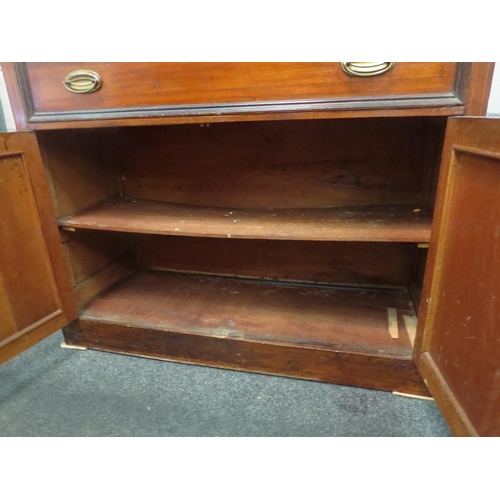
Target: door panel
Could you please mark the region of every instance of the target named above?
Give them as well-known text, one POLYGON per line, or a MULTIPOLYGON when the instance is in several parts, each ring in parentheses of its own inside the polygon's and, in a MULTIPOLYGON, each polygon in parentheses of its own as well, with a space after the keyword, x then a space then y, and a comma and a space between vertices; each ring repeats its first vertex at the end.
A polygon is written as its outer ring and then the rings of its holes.
POLYGON ((434 226, 431 244, 432 253, 425 285, 425 321, 420 321, 423 337, 418 365, 421 372, 450 426, 456 435, 500 436, 500 120, 484 118, 449 119, 438 197, 437 213, 441 215, 434 226))
POLYGON ((69 282, 63 259, 50 199, 34 134, 0 134, 0 141, 0 340, 0 362, 4 361, 66 324, 76 314, 68 292, 69 282))

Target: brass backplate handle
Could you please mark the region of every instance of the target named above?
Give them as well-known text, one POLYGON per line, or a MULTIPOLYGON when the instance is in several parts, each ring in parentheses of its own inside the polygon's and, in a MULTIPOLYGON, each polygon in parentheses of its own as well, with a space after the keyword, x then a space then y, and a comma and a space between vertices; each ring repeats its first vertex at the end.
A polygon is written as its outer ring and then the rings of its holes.
POLYGON ((90 70, 76 70, 69 73, 65 78, 63 83, 67 90, 74 93, 91 93, 97 91, 101 86, 102 81, 99 74, 90 70))
POLYGON ((362 77, 366 77, 377 76, 385 73, 391 70, 395 66, 396 62, 342 62, 341 65, 342 70, 349 75, 353 76, 362 77))

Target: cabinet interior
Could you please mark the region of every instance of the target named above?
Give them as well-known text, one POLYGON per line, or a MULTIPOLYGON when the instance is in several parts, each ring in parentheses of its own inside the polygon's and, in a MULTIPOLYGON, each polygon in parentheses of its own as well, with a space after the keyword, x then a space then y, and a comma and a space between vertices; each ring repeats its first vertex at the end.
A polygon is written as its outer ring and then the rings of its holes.
POLYGON ((303 345, 345 346, 348 351, 411 357, 412 341, 424 273, 446 117, 413 117, 274 121, 39 131, 37 135, 50 184, 64 249, 83 323, 108 319, 141 328, 284 343, 299 343, 303 345))

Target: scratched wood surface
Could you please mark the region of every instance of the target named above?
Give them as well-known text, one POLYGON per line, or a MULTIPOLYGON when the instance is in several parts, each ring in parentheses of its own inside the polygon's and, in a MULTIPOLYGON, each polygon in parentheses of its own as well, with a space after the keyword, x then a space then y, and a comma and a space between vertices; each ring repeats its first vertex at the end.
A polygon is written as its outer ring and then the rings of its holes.
POLYGON ((407 242, 428 242, 430 238, 432 219, 432 214, 413 205, 380 206, 339 208, 284 209, 280 210, 246 209, 229 209, 165 203, 143 200, 116 199, 94 208, 82 212, 60 221, 60 226, 95 230, 153 234, 227 238, 333 241, 384 241, 407 242))
POLYGON ((409 297, 404 290, 366 290, 298 285, 292 285, 171 272, 144 272, 135 273, 97 297, 80 318, 86 321, 99 321, 161 330, 210 336, 306 345, 391 356, 411 358, 411 346, 402 315, 415 316, 409 297), (388 308, 394 308, 395 328, 399 328, 399 338, 390 338, 388 308))
POLYGON ((424 335, 419 366, 436 396, 436 400, 452 429, 457 435, 468 434, 490 436, 500 436, 500 306, 500 196, 500 120, 492 118, 453 119, 449 125, 443 158, 443 172, 440 181, 438 203, 439 217, 436 223, 433 244, 429 251, 430 269, 426 277, 424 289, 424 313, 419 324, 419 336, 424 335))

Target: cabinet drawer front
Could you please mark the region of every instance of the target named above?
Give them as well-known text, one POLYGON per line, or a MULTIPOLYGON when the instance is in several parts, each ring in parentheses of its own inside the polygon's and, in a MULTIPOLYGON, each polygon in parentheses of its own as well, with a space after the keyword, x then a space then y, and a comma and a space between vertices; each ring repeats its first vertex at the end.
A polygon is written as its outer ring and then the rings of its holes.
POLYGON ((372 76, 357 76, 349 74, 339 62, 323 63, 83 63, 26 63, 18 66, 24 80, 25 95, 30 101, 32 121, 52 121, 59 115, 59 120, 157 116, 263 111, 295 111, 315 109, 343 109, 397 106, 401 107, 457 105, 462 103, 454 96, 454 85, 457 63, 397 63, 383 73, 372 76), (71 74, 79 70, 85 70, 100 77, 100 83, 88 93, 79 93, 89 82, 71 74), (73 81, 74 91, 68 90, 64 83, 69 74, 73 81))

